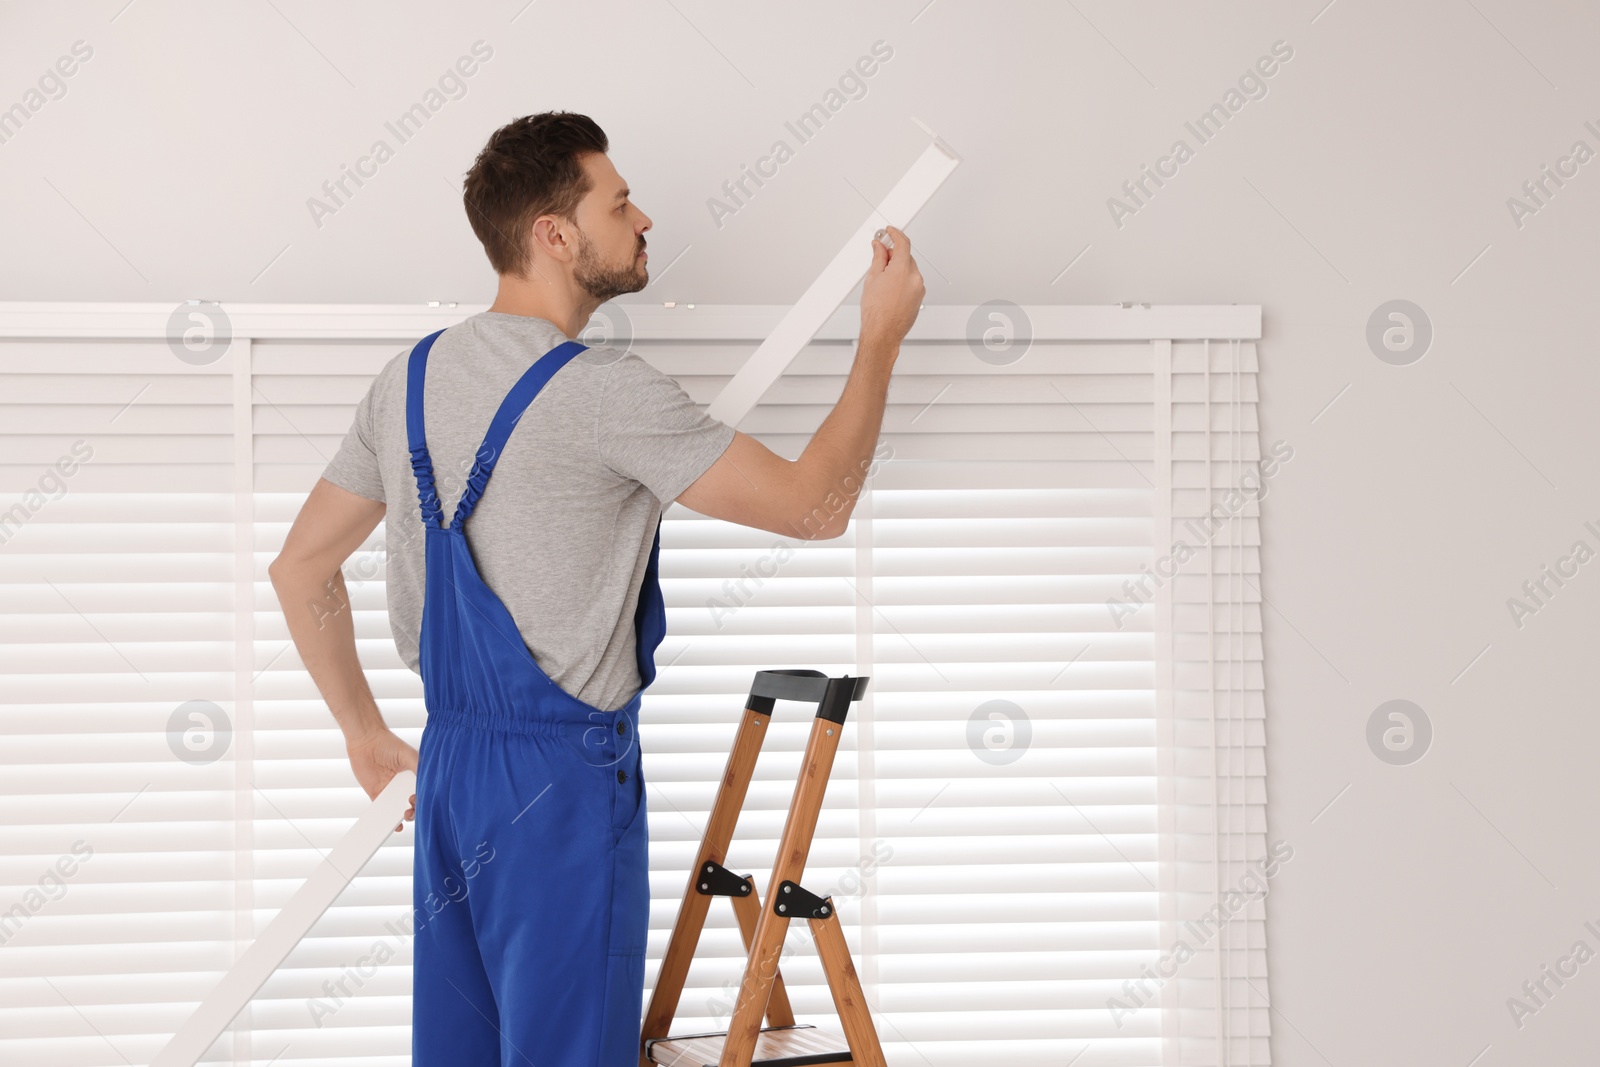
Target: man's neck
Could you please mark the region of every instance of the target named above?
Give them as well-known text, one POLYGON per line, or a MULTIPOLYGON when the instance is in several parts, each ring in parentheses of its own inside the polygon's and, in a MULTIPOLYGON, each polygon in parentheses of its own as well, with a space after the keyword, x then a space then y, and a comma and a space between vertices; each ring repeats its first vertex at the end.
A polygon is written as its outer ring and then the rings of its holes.
POLYGON ((496 297, 488 311, 544 319, 554 324, 569 338, 575 338, 584 329, 600 302, 575 285, 563 286, 549 283, 537 275, 530 281, 502 275, 496 297))

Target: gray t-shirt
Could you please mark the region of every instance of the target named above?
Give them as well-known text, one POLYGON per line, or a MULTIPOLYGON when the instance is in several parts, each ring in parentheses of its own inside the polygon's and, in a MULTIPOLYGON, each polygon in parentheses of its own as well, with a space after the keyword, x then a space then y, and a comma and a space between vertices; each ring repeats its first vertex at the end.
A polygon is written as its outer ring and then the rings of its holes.
MULTIPOLYGON (((465 530, 481 577, 505 604, 540 668, 570 695, 605 711, 625 705, 640 686, 633 619, 660 512, 717 460, 734 438, 734 428, 706 415, 674 380, 626 350, 596 345, 577 355, 543 387, 516 426, 465 530)), ((530 364, 569 338, 550 320, 485 311, 447 329, 435 342, 426 365, 424 427, 444 523, 453 515, 474 456, 502 399, 530 364)), ((351 492, 388 503, 384 533, 389 620, 398 650, 409 667, 416 672, 424 584, 423 526, 405 426, 409 346, 382 368, 357 408, 352 426, 322 477, 351 492)))

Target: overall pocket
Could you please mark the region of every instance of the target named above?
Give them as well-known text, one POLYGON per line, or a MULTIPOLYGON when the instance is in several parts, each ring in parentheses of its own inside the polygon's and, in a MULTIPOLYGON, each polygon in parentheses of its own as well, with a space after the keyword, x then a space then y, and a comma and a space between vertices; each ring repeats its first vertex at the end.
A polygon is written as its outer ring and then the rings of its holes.
POLYGON ((641 755, 637 745, 631 745, 620 754, 616 763, 610 768, 613 794, 611 825, 613 832, 613 846, 620 847, 632 835, 641 831, 647 807, 641 755))
MULTIPOLYGON (((644 799, 643 781, 639 781, 636 794, 639 800, 622 816, 626 824, 615 830, 612 853, 612 912, 610 922, 610 950, 611 954, 642 953, 646 946, 649 924, 650 900, 647 805, 644 799)), ((629 785, 635 783, 631 775, 629 785)))

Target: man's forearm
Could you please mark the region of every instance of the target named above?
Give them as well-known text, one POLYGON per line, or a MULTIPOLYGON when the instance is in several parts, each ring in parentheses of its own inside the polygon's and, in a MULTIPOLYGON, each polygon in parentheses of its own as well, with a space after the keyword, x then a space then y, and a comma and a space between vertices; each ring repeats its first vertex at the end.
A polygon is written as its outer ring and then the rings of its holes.
POLYGON ((348 741, 354 741, 386 727, 360 665, 354 640, 352 614, 342 571, 336 570, 331 580, 301 567, 279 562, 270 572, 291 636, 305 666, 348 741))
POLYGON ((812 536, 832 536, 842 531, 861 489, 881 428, 889 382, 899 351, 899 342, 888 343, 864 338, 860 342, 841 397, 795 462, 802 472, 807 515, 815 517, 806 523, 812 536))

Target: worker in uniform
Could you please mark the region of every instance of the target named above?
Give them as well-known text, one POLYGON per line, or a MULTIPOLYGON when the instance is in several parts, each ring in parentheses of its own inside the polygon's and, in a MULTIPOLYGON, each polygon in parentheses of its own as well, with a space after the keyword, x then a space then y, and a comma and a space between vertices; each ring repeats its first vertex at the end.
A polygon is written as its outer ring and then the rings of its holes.
POLYGON ((704 412, 672 379, 624 348, 576 341, 601 303, 647 283, 645 233, 651 226, 611 163, 605 134, 586 116, 549 111, 516 120, 492 135, 463 184, 466 212, 500 279, 496 303, 394 356, 375 377, 338 452, 314 487, 269 571, 298 651, 342 730, 355 779, 374 798, 402 768, 416 771, 416 789, 403 821, 414 821, 412 1050, 414 1066, 638 1067, 649 912, 648 830, 639 715, 667 623, 659 577, 661 511, 675 500, 700 513, 803 540, 842 534, 879 433, 891 370, 924 291, 904 233, 889 226, 894 252, 877 240, 862 297, 862 338, 841 398, 798 458, 790 461, 704 412), (385 520, 385 590, 396 650, 421 677, 427 721, 416 749, 385 724, 360 668, 341 563, 385 520))

